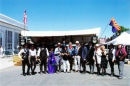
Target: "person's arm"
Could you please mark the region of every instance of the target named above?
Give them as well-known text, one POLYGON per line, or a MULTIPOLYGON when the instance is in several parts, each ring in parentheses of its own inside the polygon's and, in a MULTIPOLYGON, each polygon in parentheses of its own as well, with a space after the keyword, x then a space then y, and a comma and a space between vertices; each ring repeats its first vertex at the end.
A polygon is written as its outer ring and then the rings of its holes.
POLYGON ((54 54, 58 54, 58 48, 55 48, 54 54))
POLYGON ((112 55, 113 53, 113 57, 112 61, 116 60, 115 59, 116 54, 116 50, 114 49, 113 48, 112 55))
POLYGON ((46 47, 46 52, 48 58, 49 54, 48 49, 46 47))
POLYGON ((18 54, 18 57, 21 58, 21 54, 25 51, 22 49, 21 49, 18 54))
POLYGON ((37 52, 37 57, 41 56, 40 55, 40 53, 41 49, 39 48, 37 52))
POLYGON ((94 50, 93 59, 94 61, 95 59, 96 52, 94 50))
POLYGON ((122 49, 121 49, 123 54, 122 58, 125 58, 127 55, 125 48, 124 48, 122 49))
POLYGON ((86 60, 87 59, 88 51, 87 47, 85 47, 85 55, 84 59, 86 60))

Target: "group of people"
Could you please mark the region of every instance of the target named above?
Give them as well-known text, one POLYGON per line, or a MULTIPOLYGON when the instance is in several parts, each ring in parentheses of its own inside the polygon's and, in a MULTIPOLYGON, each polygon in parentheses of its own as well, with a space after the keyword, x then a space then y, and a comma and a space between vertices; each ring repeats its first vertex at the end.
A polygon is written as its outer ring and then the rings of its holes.
POLYGON ((111 70, 111 76, 114 76, 114 63, 116 59, 116 61, 118 65, 119 71, 119 78, 122 79, 123 77, 124 60, 127 54, 125 51, 125 50, 121 44, 118 45, 118 49, 115 49, 113 45, 111 43, 108 53, 105 49, 105 46, 103 45, 95 44, 95 46, 92 46, 92 42, 90 42, 88 43, 89 47, 86 47, 84 43, 81 43, 80 45, 79 41, 76 41, 75 44, 77 45, 73 46, 72 45, 71 41, 67 47, 65 43, 64 42, 61 46, 61 43, 58 43, 56 48, 55 49, 51 48, 49 51, 42 43, 42 45, 38 50, 34 49, 34 45, 31 45, 30 49, 29 49, 27 44, 25 44, 24 48, 19 51, 18 55, 22 60, 22 68, 23 74, 24 76, 29 75, 30 75, 30 68, 31 70, 31 74, 33 74, 34 76, 35 72, 36 64, 39 63, 40 69, 39 73, 41 74, 43 73, 47 74, 46 73, 52 74, 53 73, 60 73, 61 71, 61 66, 63 63, 63 69, 64 73, 69 73, 73 71, 73 64, 74 66, 74 72, 81 72, 81 68, 83 69, 82 71, 85 75, 86 71, 86 63, 90 64, 89 65, 90 70, 90 74, 94 74, 94 66, 96 63, 97 71, 97 75, 102 75, 102 76, 106 75, 106 70, 108 63, 109 62, 111 70), (28 66, 27 73, 25 73, 25 65, 27 65, 28 66), (100 71, 102 68, 102 73, 100 73, 100 71), (43 69, 43 65, 44 67, 44 72, 43 69))

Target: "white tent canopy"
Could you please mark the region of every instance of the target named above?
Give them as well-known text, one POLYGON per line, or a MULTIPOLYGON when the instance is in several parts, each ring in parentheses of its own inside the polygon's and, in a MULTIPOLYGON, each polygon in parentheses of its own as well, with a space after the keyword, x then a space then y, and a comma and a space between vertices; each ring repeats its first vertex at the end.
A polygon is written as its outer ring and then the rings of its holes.
POLYGON ((130 29, 129 31, 123 32, 121 35, 109 42, 107 42, 108 45, 112 43, 112 44, 116 45, 119 44, 130 45, 130 29))
POLYGON ((78 35, 87 35, 96 34, 98 36, 100 32, 100 28, 95 28, 93 29, 79 30, 65 31, 23 31, 22 30, 21 35, 26 36, 39 37, 44 37, 57 36, 63 36, 67 35, 65 36, 78 35))

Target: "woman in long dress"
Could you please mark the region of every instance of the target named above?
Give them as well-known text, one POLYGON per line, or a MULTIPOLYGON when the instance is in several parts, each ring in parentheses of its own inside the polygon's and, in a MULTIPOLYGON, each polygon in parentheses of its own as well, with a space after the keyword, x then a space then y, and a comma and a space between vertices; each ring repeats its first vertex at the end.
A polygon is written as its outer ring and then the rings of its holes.
POLYGON ((97 75, 100 75, 101 63, 101 53, 100 46, 101 45, 97 44, 95 46, 94 56, 93 59, 95 60, 97 69, 97 75))
POLYGON ((51 50, 49 54, 48 63, 48 73, 51 74, 55 73, 56 71, 56 61, 54 55, 53 48, 51 48, 51 50))
POLYGON ((106 55, 105 46, 101 46, 101 52, 102 50, 101 55, 102 53, 101 60, 101 65, 102 71, 102 75, 106 75, 106 70, 108 61, 107 60, 106 55))

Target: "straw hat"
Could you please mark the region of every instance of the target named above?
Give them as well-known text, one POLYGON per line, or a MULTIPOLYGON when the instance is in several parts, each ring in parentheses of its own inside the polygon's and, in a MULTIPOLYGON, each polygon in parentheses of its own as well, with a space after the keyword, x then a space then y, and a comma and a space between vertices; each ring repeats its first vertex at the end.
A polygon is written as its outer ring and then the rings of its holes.
POLYGON ((62 43, 58 42, 58 46, 59 45, 62 43))
POLYGON ((101 45, 97 44, 94 46, 98 46, 97 47, 101 45))
POLYGON ((79 43, 79 41, 74 42, 77 43, 79 43))

